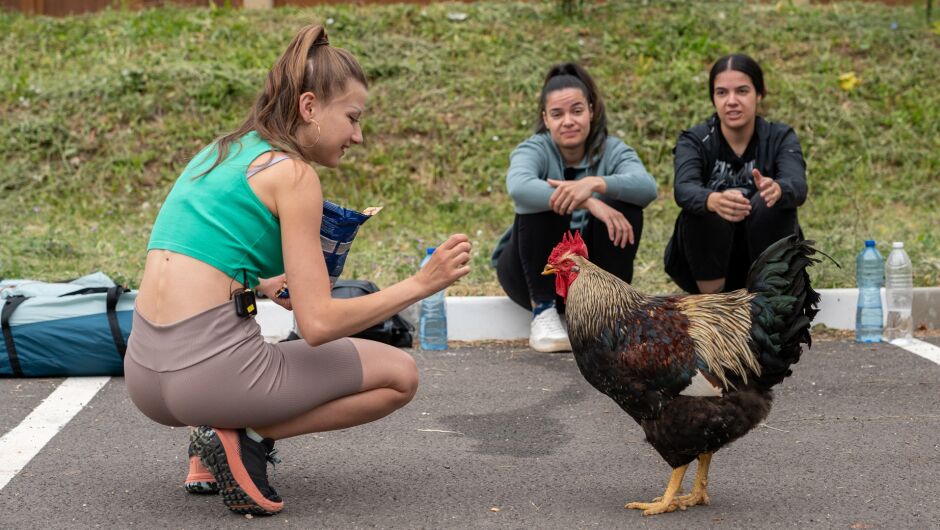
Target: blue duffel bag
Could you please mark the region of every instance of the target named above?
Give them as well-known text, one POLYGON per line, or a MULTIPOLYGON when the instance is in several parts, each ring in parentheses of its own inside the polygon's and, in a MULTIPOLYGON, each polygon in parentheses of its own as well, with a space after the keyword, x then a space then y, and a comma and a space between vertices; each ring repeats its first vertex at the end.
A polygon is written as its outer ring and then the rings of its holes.
POLYGON ((97 273, 68 282, 49 283, 26 280, 0 280, 0 299, 3 303, 0 315, 3 339, 0 349, 0 377, 42 377, 116 375, 123 375, 123 357, 131 328, 134 303, 137 293, 117 285, 103 273, 97 273))

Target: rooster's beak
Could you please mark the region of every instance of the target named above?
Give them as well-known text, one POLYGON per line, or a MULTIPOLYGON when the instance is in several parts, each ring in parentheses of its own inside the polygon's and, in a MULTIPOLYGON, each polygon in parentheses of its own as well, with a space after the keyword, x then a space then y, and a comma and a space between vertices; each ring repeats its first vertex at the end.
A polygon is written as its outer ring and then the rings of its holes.
POLYGON ((555 274, 556 270, 551 264, 547 264, 543 270, 541 274, 544 275, 548 275, 555 274))

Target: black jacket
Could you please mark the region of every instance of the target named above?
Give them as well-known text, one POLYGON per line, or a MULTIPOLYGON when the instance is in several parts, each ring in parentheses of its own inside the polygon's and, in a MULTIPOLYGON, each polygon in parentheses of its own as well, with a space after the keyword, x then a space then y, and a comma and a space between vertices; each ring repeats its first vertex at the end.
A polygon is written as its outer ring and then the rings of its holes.
MULTIPOLYGON (((711 118, 681 133, 673 152, 675 173, 674 192, 677 204, 685 211, 697 214, 706 214, 706 201, 709 194, 715 191, 706 187, 719 152, 720 123, 716 113, 711 118)), ((757 116, 755 127, 758 139, 755 166, 763 175, 774 179, 781 186, 782 196, 774 207, 787 208, 796 208, 804 203, 807 195, 806 166, 799 141, 793 129, 785 124, 769 122, 757 116)))

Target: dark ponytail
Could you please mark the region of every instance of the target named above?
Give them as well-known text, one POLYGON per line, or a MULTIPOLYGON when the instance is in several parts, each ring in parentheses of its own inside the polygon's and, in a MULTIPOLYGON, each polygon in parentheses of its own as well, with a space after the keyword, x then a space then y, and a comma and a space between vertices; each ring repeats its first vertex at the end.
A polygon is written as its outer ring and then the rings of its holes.
POLYGON ((545 77, 539 100, 539 107, 535 130, 536 134, 547 132, 543 117, 548 95, 555 91, 570 88, 577 88, 582 92, 591 108, 593 115, 590 126, 590 130, 585 142, 585 154, 589 164, 594 164, 603 154, 604 148, 608 134, 605 105, 592 78, 583 67, 575 63, 565 63, 552 66, 545 77))

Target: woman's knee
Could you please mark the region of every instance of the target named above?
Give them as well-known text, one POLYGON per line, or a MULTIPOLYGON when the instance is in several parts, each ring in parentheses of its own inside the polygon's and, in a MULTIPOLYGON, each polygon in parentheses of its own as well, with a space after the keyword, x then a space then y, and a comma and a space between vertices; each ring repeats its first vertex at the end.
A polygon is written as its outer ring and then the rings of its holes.
POLYGON ((709 233, 713 231, 719 231, 724 232, 733 231, 735 225, 736 224, 723 218, 716 212, 707 211, 702 213, 684 215, 682 221, 684 231, 709 233))
POLYGON ((411 401, 416 394, 419 383, 419 373, 415 359, 409 354, 401 350, 397 350, 399 354, 397 373, 398 371, 396 389, 402 394, 403 400, 402 405, 411 401))
POLYGON ((403 401, 402 405, 411 400, 417 391, 419 379, 417 366, 413 357, 404 351, 383 343, 359 339, 352 339, 355 343, 359 352, 363 373, 363 390, 371 390, 379 388, 389 388, 397 391, 403 401))
POLYGON ((680 216, 676 227, 682 234, 683 253, 687 256, 693 256, 705 251, 710 251, 715 247, 730 247, 735 239, 736 223, 725 220, 716 213, 712 212, 706 212, 701 214, 684 214, 680 216))
POLYGON ((389 372, 390 379, 388 387, 395 391, 389 401, 392 406, 397 409, 405 406, 413 399, 417 391, 419 379, 417 366, 413 357, 401 350, 396 350, 397 354, 392 367, 389 372))
POLYGON ((763 225, 782 226, 788 229, 794 225, 796 217, 796 209, 792 208, 783 208, 779 206, 772 207, 768 207, 765 200, 758 194, 751 198, 751 212, 748 217, 749 224, 758 223, 763 225))

